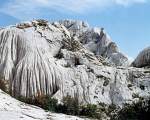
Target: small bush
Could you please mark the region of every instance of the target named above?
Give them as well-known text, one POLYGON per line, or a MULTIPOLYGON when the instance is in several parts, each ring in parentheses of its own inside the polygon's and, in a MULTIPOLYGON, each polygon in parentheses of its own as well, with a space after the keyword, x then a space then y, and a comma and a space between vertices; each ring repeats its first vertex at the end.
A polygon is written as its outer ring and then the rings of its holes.
POLYGON ((7 93, 9 93, 9 81, 5 80, 1 79, 3 80, 0 80, 0 89, 7 93))
POLYGON ((80 115, 87 116, 93 118, 101 118, 100 114, 99 113, 97 105, 89 104, 85 106, 83 106, 81 107, 82 111, 81 109, 80 115))
POLYGON ((131 105, 127 105, 122 109, 118 112, 118 114, 112 119, 115 120, 149 120, 150 116, 150 99, 145 99, 147 100, 140 100, 139 102, 135 103, 134 103, 131 105))
POLYGON ((45 109, 51 111, 55 111, 53 112, 57 111, 58 107, 57 109, 58 104, 58 100, 50 97, 48 97, 48 100, 46 102, 45 109))
POLYGON ((39 23, 36 23, 40 26, 45 26, 46 27, 48 23, 48 21, 42 19, 38 19, 37 22, 39 23))
POLYGON ((77 97, 72 98, 71 96, 67 95, 67 96, 63 98, 62 103, 63 101, 63 108, 64 112, 63 113, 71 115, 79 115, 79 102, 77 97))
POLYGON ((34 97, 29 98, 23 97, 21 96, 17 98, 19 100, 26 103, 30 104, 35 105, 42 108, 46 110, 53 111, 55 112, 57 107, 58 101, 59 100, 50 97, 50 96, 43 95, 39 95, 37 96, 33 98, 34 97))
POLYGON ((4 80, 0 80, 0 89, 4 91, 8 90, 7 89, 6 85, 4 80))

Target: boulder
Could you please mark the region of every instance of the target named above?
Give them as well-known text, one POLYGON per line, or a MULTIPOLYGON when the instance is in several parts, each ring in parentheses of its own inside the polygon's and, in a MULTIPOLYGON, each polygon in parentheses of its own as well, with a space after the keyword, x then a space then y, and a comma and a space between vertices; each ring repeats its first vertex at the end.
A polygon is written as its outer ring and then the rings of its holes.
POLYGON ((143 67, 150 66, 150 47, 145 48, 143 51, 141 51, 134 61, 133 60, 132 66, 137 67, 143 67))

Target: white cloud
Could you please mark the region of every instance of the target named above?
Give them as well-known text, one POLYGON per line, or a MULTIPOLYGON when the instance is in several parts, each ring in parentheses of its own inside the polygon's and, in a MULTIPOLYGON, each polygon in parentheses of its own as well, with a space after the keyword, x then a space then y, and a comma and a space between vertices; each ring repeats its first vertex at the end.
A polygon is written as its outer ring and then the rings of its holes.
MULTIPOLYGON (((146 0, 14 0, 8 2, 2 6, 1 5, 0 11, 15 17, 20 19, 24 19, 38 16, 42 14, 43 11, 44 13, 43 9, 49 9, 59 11, 64 11, 70 13, 83 13, 87 11, 87 10, 91 10, 93 8, 98 9, 102 9, 112 5, 119 5, 126 6, 131 5, 137 3, 144 3, 148 1, 146 0)), ((47 12, 49 11, 44 11, 47 12)))
POLYGON ((124 5, 125 6, 136 3, 144 3, 148 1, 146 0, 113 0, 117 3, 116 4, 124 5))

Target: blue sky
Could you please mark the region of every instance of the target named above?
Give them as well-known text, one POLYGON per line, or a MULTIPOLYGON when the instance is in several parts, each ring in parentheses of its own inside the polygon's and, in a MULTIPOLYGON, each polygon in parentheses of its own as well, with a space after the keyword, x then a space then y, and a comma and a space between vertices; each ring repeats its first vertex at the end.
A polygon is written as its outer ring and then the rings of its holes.
POLYGON ((30 20, 38 18, 43 18, 51 21, 63 19, 70 19, 83 20, 88 22, 91 26, 104 27, 111 37, 113 41, 117 43, 121 51, 133 58, 135 58, 139 52, 144 48, 150 45, 150 0, 0 0, 0 27, 5 26, 16 23, 22 21, 30 20))

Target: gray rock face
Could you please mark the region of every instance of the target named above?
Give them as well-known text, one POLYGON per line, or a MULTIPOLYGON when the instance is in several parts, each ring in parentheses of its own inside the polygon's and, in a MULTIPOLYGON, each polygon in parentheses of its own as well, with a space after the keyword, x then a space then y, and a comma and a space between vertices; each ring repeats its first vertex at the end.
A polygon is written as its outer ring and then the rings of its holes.
POLYGON ((145 48, 143 51, 142 50, 132 64, 133 66, 137 67, 141 67, 150 66, 150 47, 145 48))
POLYGON ((31 97, 41 94, 50 95, 60 100, 65 96, 69 94, 73 97, 78 96, 79 101, 84 104, 90 103, 94 104, 98 104, 100 102, 108 104, 113 104, 121 106, 125 103, 129 103, 139 99, 138 97, 146 97, 150 95, 150 69, 141 69, 129 67, 122 67, 127 66, 128 60, 126 56, 121 53, 115 43, 113 43, 108 35, 101 29, 95 28, 91 28, 86 24, 82 22, 68 21, 64 21, 52 23, 51 24, 46 21, 40 20, 34 21, 17 25, 13 27, 10 27, 0 30, 0 73, 3 79, 10 81, 10 88, 14 96, 18 96, 31 97))
POLYGON ((1 44, 0 53, 0 70, 1 76, 2 76, 7 80, 11 80, 11 86, 13 93, 13 95, 17 96, 20 95, 30 97, 34 95, 42 93, 51 95, 55 93, 58 89, 60 87, 60 83, 62 79, 59 73, 61 70, 61 66, 57 65, 56 64, 53 56, 55 56, 59 50, 61 46, 61 42, 63 38, 64 33, 59 29, 51 25, 51 26, 48 27, 52 27, 53 31, 49 32, 51 30, 45 28, 45 30, 39 26, 36 28, 37 27, 32 27, 25 29, 11 28, 7 28, 3 30, 0 31, 0 40, 1 44), (48 35, 45 37, 46 33, 48 35))
POLYGON ((127 56, 126 56, 120 52, 116 44, 112 41, 110 37, 104 30, 104 28, 90 28, 88 24, 82 21, 66 20, 62 21, 59 22, 64 25, 69 31, 71 34, 71 36, 76 36, 86 49, 90 50, 92 52, 96 55, 100 55, 107 59, 112 64, 116 66, 128 66, 129 64, 129 62, 127 56))

